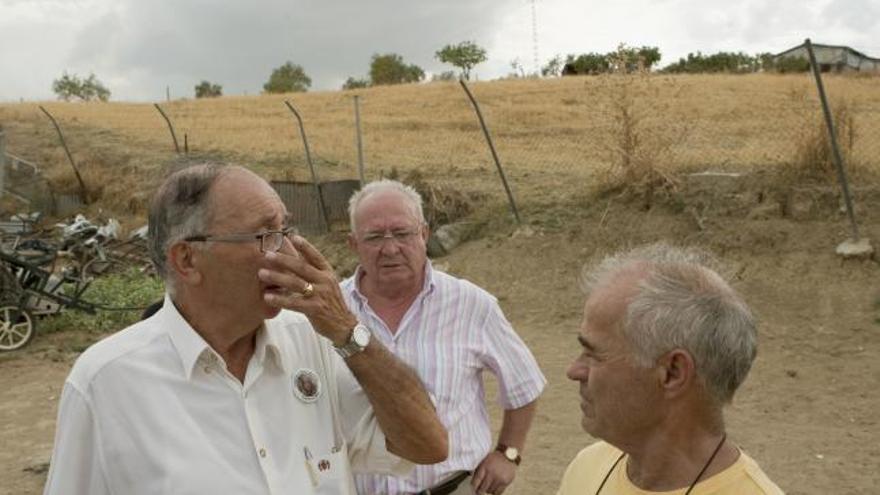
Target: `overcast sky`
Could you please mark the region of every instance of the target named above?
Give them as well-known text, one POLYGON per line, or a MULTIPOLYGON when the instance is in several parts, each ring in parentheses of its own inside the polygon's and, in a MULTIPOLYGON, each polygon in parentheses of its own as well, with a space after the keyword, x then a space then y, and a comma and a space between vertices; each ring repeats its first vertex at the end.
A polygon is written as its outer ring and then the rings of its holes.
MULTIPOLYGON (((489 60, 476 68, 475 75, 482 80, 500 77, 512 71, 510 62, 518 59, 527 72, 535 69, 532 0, 77 0, 0 0, 0 101, 52 99, 51 82, 65 71, 83 76, 93 72, 112 92, 112 100, 163 101, 167 85, 173 97, 192 96, 194 86, 203 78, 222 85, 226 94, 257 94, 273 69, 288 60, 302 65, 313 81, 312 90, 337 90, 348 76, 366 77, 372 53, 398 53, 430 74, 452 69, 434 60, 434 52, 445 44, 471 39, 487 49, 489 60)), ((634 46, 659 46, 664 66, 691 52, 742 51, 749 53, 782 51, 810 37, 814 43, 844 44, 880 58, 880 0, 535 0, 538 57, 541 64, 556 54, 611 51, 621 42, 634 46)))

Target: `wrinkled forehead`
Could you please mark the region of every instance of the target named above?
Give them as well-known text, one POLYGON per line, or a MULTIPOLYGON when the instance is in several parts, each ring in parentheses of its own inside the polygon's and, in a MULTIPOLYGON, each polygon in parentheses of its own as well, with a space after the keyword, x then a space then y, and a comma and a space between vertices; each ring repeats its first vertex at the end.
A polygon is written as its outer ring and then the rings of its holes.
POLYGON ((622 322, 629 304, 638 293, 640 283, 648 275, 644 266, 634 265, 619 271, 594 289, 585 301, 583 325, 588 326, 613 327, 622 322))
POLYGON ((212 189, 210 198, 212 223, 215 226, 226 226, 236 228, 251 228, 279 226, 284 225, 288 219, 288 213, 281 199, 272 187, 264 180, 251 172, 244 169, 234 169, 227 172, 218 178, 212 189))

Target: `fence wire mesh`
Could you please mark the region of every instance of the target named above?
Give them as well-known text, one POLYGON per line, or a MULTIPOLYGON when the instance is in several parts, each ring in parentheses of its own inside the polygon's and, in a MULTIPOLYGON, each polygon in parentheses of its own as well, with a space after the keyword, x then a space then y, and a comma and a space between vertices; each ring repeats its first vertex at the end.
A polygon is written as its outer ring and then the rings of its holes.
MULTIPOLYGON (((835 182, 815 84, 809 74, 791 75, 752 74, 748 75, 684 75, 586 76, 539 80, 517 79, 471 84, 471 90, 481 107, 515 197, 525 203, 542 204, 582 195, 629 165, 649 166, 671 176, 691 171, 747 172, 767 170, 814 176, 835 182)), ((302 114, 319 181, 359 178, 353 91, 166 102, 162 105, 175 127, 180 141, 185 137, 192 153, 208 153, 253 167, 273 180, 311 181, 295 116, 283 105, 286 98, 302 114)), ((449 82, 373 88, 359 92, 365 176, 369 180, 396 174, 404 178, 415 172, 433 184, 483 196, 486 201, 506 202, 503 189, 473 108, 458 84, 449 82)), ((132 154, 146 149, 174 153, 170 135, 160 115, 150 104, 53 104, 46 105, 65 127, 80 129, 69 140, 75 155, 93 155, 99 151, 82 151, 81 138, 129 146, 132 154)), ((867 172, 880 172, 880 80, 877 76, 825 74, 825 81, 848 171, 856 185, 867 172)), ((0 118, 10 120, 34 110, 28 104, 0 107, 0 118)), ((56 153, 37 158, 57 167, 64 168, 63 155, 56 153)))

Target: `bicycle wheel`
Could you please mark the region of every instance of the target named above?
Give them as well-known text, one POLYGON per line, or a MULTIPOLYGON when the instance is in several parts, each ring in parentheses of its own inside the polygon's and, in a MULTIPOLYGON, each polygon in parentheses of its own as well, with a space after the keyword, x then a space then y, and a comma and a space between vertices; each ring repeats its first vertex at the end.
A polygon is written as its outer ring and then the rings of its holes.
POLYGON ((28 344, 34 338, 34 319, 28 311, 16 305, 4 305, 0 307, 0 351, 9 351, 19 349, 28 344))

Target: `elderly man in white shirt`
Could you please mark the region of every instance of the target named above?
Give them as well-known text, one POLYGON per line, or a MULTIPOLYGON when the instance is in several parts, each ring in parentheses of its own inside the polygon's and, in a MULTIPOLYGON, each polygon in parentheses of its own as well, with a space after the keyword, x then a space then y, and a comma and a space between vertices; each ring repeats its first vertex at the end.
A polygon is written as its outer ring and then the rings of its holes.
POLYGON ((389 349, 415 369, 436 401, 439 415, 449 432, 449 458, 444 462, 429 466, 418 466, 409 476, 356 475, 357 488, 360 494, 429 494, 433 495, 487 493, 500 495, 514 479, 539 397, 547 383, 532 354, 513 330, 493 296, 474 284, 433 269, 426 255, 428 228, 424 220, 420 196, 415 190, 396 181, 384 180, 368 184, 350 199, 351 228, 350 245, 357 252, 360 263, 354 275, 341 284, 346 301, 361 321, 366 322, 389 349), (498 377, 500 404, 504 409, 503 424, 493 448, 482 377, 485 370, 498 377))
POLYGON ((159 313, 92 346, 78 359, 64 386, 46 494, 194 494, 217 493, 254 494, 354 494, 353 472, 406 473, 415 463, 436 463, 447 458, 447 436, 417 375, 392 355, 346 307, 330 266, 306 240, 292 234, 283 202, 266 182, 243 168, 201 164, 173 174, 159 190, 150 209, 150 244, 153 260, 169 291, 159 313))

